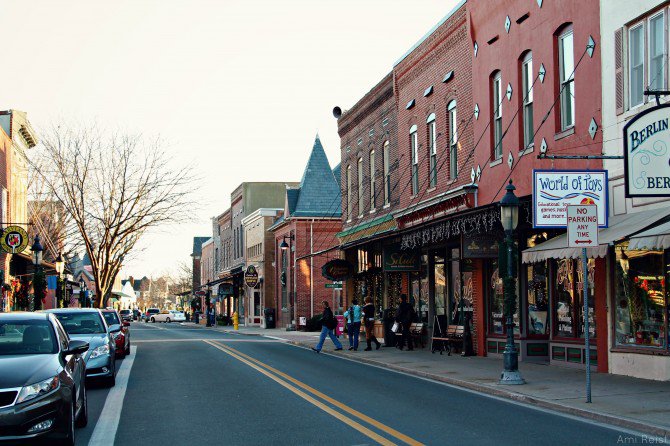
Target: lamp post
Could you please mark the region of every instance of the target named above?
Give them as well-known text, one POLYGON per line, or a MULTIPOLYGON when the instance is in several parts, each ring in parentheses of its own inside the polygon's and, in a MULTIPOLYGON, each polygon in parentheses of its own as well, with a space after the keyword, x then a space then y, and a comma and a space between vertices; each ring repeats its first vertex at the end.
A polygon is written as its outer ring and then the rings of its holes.
MULTIPOLYGON (((291 310, 289 310, 289 322, 286 330, 295 330, 296 326, 292 323, 295 319, 297 322, 297 306, 295 305, 296 295, 296 277, 297 273, 296 268, 296 254, 294 251, 293 256, 293 271, 292 286, 293 290, 292 294, 292 298, 289 298, 289 302, 291 306, 291 310)), ((286 241, 287 238, 292 241, 296 239, 293 233, 288 234, 290 235, 285 235, 281 244, 280 245, 280 249, 283 251, 289 251, 289 263, 290 261, 290 245, 286 241)))
POLYGON ((526 384, 518 369, 518 353, 515 346, 514 339, 514 325, 513 316, 516 311, 516 302, 515 298, 516 284, 513 274, 513 252, 514 246, 512 236, 515 229, 518 223, 519 201, 514 192, 515 188, 510 180, 506 190, 507 192, 500 202, 501 217, 501 221, 505 234, 505 245, 507 249, 507 272, 503 280, 504 288, 504 295, 506 319, 506 346, 503 354, 504 362, 504 368, 499 383, 502 384, 513 385, 526 384))
POLYGON ((33 255, 34 272, 33 277, 33 284, 34 298, 33 309, 37 310, 41 309, 42 301, 41 303, 42 296, 39 295, 43 292, 42 291, 41 268, 43 252, 43 248, 40 242, 39 235, 35 235, 34 242, 31 248, 33 255))
POLYGON ((57 304, 58 308, 62 308, 65 306, 64 289, 62 276, 64 269, 64 260, 61 253, 59 252, 58 256, 55 261, 55 268, 58 275, 58 281, 57 304))

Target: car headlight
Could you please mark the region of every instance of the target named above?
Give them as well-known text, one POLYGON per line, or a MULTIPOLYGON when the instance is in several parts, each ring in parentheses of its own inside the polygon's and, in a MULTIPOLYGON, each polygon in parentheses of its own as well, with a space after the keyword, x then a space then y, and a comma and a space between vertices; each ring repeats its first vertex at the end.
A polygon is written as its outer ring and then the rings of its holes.
POLYGON ((23 387, 19 393, 18 397, 16 401, 17 404, 23 402, 31 400, 38 397, 49 393, 59 388, 60 381, 57 375, 53 377, 48 379, 28 386, 23 387))
POLYGON ((108 345, 106 344, 93 349, 89 358, 89 359, 93 359, 110 353, 110 349, 108 345))

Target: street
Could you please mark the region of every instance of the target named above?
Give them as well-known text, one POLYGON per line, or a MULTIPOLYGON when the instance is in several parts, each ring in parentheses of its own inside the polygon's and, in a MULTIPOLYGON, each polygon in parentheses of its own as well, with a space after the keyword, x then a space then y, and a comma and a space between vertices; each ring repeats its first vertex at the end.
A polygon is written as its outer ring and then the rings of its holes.
POLYGON ((328 340, 322 354, 264 337, 227 334, 187 324, 148 324, 133 322, 132 327, 133 354, 119 362, 116 388, 108 389, 93 383, 89 388, 89 425, 77 432, 77 445, 142 444, 148 441, 158 444, 219 444, 242 445, 267 444, 289 445, 432 444, 483 445, 488 444, 536 444, 540 440, 546 444, 615 444, 626 438, 640 438, 621 430, 455 388, 442 384, 324 354, 333 348, 328 340))

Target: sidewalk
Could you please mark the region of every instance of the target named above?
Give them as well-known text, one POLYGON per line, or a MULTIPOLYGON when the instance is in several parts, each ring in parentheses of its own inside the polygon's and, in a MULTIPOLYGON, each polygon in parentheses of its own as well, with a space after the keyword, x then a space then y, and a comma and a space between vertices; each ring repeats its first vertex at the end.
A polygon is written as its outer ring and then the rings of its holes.
MULTIPOLYGON (((456 353, 451 356, 431 354, 429 346, 412 352, 383 347, 379 350, 361 351, 366 345, 363 338, 363 346, 357 351, 325 352, 385 368, 404 372, 412 375, 424 377, 484 393, 518 401, 650 434, 670 440, 670 382, 661 382, 608 374, 592 373, 592 404, 585 403, 585 370, 522 362, 519 366, 521 373, 527 384, 519 386, 502 386, 497 383, 503 366, 502 359, 482 357, 462 357, 456 353)), ((254 327, 241 327, 237 332, 230 327, 218 327, 214 330, 243 335, 267 336, 284 340, 297 345, 311 347, 317 343, 319 332, 292 332, 281 329, 265 329, 254 327)), ((344 346, 349 345, 346 337, 340 337, 344 346)))

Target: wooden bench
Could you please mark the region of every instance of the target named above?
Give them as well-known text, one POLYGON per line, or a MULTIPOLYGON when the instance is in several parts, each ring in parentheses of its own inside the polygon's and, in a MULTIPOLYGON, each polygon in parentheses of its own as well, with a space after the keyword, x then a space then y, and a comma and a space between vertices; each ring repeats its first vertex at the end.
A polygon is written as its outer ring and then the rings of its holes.
POLYGON ((464 326, 460 325, 448 325, 446 331, 439 336, 433 337, 431 351, 433 353, 438 350, 439 350, 441 355, 445 350, 447 352, 450 357, 452 349, 457 348, 462 351, 463 344, 464 326), (435 340, 439 343, 439 349, 436 346, 435 340))
MULTIPOLYGON (((413 343, 417 345, 421 344, 421 348, 425 348, 425 344, 423 338, 425 327, 425 323, 411 323, 409 331, 412 338, 413 343)), ((402 330, 400 330, 394 334, 397 336, 402 336, 402 330)))

